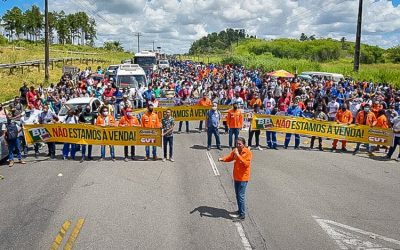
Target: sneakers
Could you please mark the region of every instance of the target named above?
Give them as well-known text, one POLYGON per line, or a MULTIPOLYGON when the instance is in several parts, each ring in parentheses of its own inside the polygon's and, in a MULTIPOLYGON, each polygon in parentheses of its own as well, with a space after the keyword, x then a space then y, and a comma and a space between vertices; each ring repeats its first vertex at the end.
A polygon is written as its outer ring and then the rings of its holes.
POLYGON ((336 148, 334 147, 333 146, 330 150, 331 152, 336 151, 336 148))
POLYGON ((166 158, 164 158, 163 157, 162 162, 165 162, 166 160, 166 158))
POLYGON ((209 147, 207 147, 207 151, 210 151, 211 148, 209 147))
POLYGON ((244 220, 245 220, 245 215, 242 215, 238 216, 239 217, 233 219, 233 222, 240 222, 244 220))
POLYGON ((123 159, 125 160, 123 161, 128 162, 128 158, 127 157, 123 159))
POLYGON ((256 150, 263 151, 263 149, 259 146, 255 148, 258 149, 256 150))
POLYGON ((216 148, 221 151, 224 150, 219 146, 216 148))
POLYGON ((148 161, 149 159, 149 157, 147 155, 144 159, 144 161, 148 161))
POLYGON ((82 163, 86 160, 85 159, 83 156, 80 161, 80 163, 82 163))
POLYGON ((158 160, 157 156, 153 156, 153 161, 157 161, 158 160))
POLYGON ((26 164, 26 162, 21 160, 19 160, 18 163, 21 164, 26 164))
POLYGON ((9 167, 13 167, 14 163, 14 161, 12 159, 9 163, 9 167))
POLYGON ((114 162, 117 160, 114 158, 110 159, 114 162))
POLYGON ((172 158, 170 158, 171 163, 172 162, 174 162, 176 161, 172 158))
POLYGON ((323 151, 323 149, 321 145, 319 148, 318 146, 319 151, 323 151))

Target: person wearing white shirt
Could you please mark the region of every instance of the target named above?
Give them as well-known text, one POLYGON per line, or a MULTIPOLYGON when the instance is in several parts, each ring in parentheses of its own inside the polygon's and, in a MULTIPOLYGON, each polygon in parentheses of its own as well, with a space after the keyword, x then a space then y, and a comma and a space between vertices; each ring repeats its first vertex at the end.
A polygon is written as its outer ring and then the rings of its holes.
POLYGON ((244 102, 242 98, 240 97, 240 93, 238 92, 236 92, 234 97, 232 99, 230 105, 234 105, 232 104, 237 103, 239 108, 242 108, 244 106, 244 102))
POLYGON ((266 114, 271 114, 276 105, 276 101, 275 100, 272 96, 272 93, 270 92, 268 92, 267 97, 264 99, 263 104, 265 111, 266 114))
MULTIPOLYGON (((25 109, 25 115, 20 118, 21 125, 22 127, 26 125, 39 124, 39 120, 37 115, 35 115, 33 111, 31 109, 27 109, 26 111, 25 109)), ((28 145, 26 145, 25 137, 24 136, 23 131, 22 129, 19 135, 22 139, 22 143, 24 146, 23 153, 25 158, 28 153, 28 145)), ((39 150, 39 143, 34 143, 35 158, 38 158, 39 150)))
MULTIPOLYGON (((75 160, 76 148, 76 144, 70 143, 64 143, 63 150, 63 160, 64 160, 68 159, 68 156, 71 150, 71 159, 74 160, 75 160)), ((75 111, 74 109, 70 109, 69 111, 68 109, 68 114, 64 122, 66 124, 78 124, 79 120, 79 118, 75 115, 75 111)))
POLYGON ((135 104, 136 108, 143 108, 144 103, 144 99, 143 94, 146 90, 146 88, 139 84, 139 88, 137 89, 136 94, 135 104))
POLYGON ((336 117, 336 115, 340 107, 339 103, 337 102, 336 101, 336 97, 332 97, 331 101, 329 102, 327 106, 328 110, 328 115, 329 121, 335 121, 336 117))

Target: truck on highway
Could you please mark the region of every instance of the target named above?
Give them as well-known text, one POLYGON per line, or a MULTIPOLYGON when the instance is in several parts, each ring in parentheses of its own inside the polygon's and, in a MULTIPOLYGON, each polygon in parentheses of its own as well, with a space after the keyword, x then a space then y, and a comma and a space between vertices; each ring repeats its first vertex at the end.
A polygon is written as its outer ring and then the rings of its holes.
POLYGON ((154 72, 157 68, 157 57, 156 53, 149 51, 143 51, 134 55, 134 64, 138 64, 139 66, 143 68, 143 69, 146 73, 148 76, 153 70, 154 72))
POLYGON ((123 88, 138 88, 139 84, 142 86, 147 87, 147 78, 144 69, 137 64, 121 64, 118 68, 116 74, 116 87, 123 88))

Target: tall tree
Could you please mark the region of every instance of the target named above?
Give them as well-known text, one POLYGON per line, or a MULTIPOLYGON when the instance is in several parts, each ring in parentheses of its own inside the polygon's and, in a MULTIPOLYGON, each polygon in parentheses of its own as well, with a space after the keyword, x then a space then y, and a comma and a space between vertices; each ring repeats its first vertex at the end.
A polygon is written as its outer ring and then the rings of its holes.
POLYGON ((4 23, 4 27, 7 32, 8 32, 10 41, 11 40, 13 40, 14 34, 19 38, 20 36, 24 31, 24 26, 23 28, 24 22, 24 17, 21 9, 17 7, 13 7, 11 10, 7 10, 7 12, 3 15, 2 20, 4 23))
POLYGON ((67 18, 64 11, 60 11, 62 12, 58 13, 57 18, 56 28, 58 39, 59 44, 65 44, 67 43, 70 36, 69 24, 68 23, 67 18))

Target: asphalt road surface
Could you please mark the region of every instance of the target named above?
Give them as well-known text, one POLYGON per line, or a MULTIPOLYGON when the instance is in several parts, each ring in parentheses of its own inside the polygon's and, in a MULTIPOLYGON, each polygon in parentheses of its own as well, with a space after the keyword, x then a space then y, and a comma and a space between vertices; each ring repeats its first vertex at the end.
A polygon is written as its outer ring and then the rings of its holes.
MULTIPOLYGON (((222 152, 212 149, 208 158, 206 149, 206 133, 175 134, 175 162, 150 161, 146 162, 142 160, 126 162, 122 161, 123 147, 117 147, 118 161, 93 161, 81 163, 68 160, 49 161, 43 154, 37 162, 30 156, 26 165, 15 164, 12 169, 2 164, 0 172, 6 178, 0 181, 0 249, 215 249, 400 249, 400 166, 398 162, 372 159, 363 153, 356 156, 349 154, 289 149, 254 151, 252 178, 247 189, 248 216, 243 223, 233 223, 228 212, 236 211, 236 206, 232 181, 232 163, 220 163, 216 160, 230 151, 226 147, 222 152)), ((144 149, 138 146, 137 155, 144 156, 144 149)), ((99 147, 95 147, 93 154, 99 156, 99 147)), ((303 145, 307 146, 309 139, 302 138, 303 145)), ((222 141, 226 146, 227 136, 222 135, 222 141)), ((160 148, 157 156, 162 156, 160 148)))

